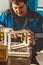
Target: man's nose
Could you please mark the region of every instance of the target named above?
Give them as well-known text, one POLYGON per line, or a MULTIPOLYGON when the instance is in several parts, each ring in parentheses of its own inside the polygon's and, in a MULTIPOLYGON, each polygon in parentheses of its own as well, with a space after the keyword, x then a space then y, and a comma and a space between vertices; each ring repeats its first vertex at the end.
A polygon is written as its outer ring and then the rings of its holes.
POLYGON ((20 8, 15 9, 19 12, 20 12, 20 8))

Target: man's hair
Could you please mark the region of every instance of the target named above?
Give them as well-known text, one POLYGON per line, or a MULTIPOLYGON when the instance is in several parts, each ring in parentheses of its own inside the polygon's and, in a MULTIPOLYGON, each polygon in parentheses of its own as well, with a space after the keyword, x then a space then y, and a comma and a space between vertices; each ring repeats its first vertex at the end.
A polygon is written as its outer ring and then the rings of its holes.
POLYGON ((10 2, 14 2, 13 1, 17 4, 20 2, 25 2, 23 3, 27 4, 27 0, 9 0, 10 2))

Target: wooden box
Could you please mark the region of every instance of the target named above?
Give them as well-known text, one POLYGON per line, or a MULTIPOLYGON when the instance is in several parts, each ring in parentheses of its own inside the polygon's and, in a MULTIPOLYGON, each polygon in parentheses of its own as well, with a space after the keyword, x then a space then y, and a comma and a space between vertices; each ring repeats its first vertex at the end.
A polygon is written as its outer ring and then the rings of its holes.
POLYGON ((5 45, 0 45, 0 62, 6 62, 8 58, 8 47, 5 45))

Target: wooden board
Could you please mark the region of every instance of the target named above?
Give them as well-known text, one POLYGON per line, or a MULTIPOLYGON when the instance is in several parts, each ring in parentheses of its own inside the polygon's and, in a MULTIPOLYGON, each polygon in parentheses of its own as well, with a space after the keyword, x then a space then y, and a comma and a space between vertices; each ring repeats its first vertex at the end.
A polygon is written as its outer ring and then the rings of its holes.
POLYGON ((30 57, 32 55, 28 52, 8 52, 8 56, 12 56, 19 57, 30 57))

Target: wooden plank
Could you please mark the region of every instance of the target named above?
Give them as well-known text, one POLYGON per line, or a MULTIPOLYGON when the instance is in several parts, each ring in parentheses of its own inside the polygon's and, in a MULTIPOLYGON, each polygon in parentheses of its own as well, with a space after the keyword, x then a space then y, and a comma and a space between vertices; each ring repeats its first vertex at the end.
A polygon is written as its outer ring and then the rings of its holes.
POLYGON ((22 42, 21 44, 17 44, 11 45, 11 49, 16 49, 25 47, 29 47, 27 46, 29 45, 24 43, 24 45, 22 42))
POLYGON ((30 57, 32 55, 28 52, 8 52, 8 56, 12 56, 19 57, 30 57))

